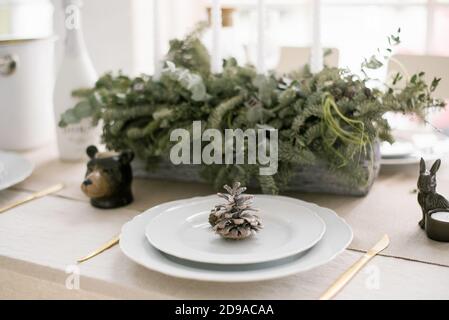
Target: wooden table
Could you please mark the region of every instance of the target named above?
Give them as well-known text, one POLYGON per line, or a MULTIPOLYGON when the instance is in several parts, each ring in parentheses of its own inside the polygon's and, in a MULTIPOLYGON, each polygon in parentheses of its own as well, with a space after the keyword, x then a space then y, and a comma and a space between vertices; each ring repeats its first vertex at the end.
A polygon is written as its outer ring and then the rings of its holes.
MULTIPOLYGON (((133 187, 136 201, 128 207, 112 210, 102 210, 91 207, 79 188, 85 169, 83 163, 64 163, 57 160, 55 147, 51 145, 25 154, 36 166, 33 175, 24 182, 10 189, 0 192, 0 206, 61 181, 67 187, 57 194, 36 200, 0 215, 0 298, 87 298, 202 299, 316 299, 346 269, 352 264, 384 233, 388 233, 392 241, 391 245, 382 255, 377 257, 363 270, 337 295, 336 299, 389 299, 393 298, 414 299, 449 299, 449 245, 430 241, 417 226, 420 215, 416 202, 416 195, 411 192, 416 183, 416 166, 407 170, 383 171, 368 197, 359 198, 306 194, 290 194, 296 197, 332 208, 349 222, 354 230, 354 241, 348 249, 331 262, 313 270, 277 280, 243 284, 235 291, 235 284, 215 284, 172 278, 146 269, 127 259, 117 246, 78 266, 75 261, 119 233, 121 226, 137 214, 150 207, 166 201, 214 193, 207 185, 145 180, 136 180, 133 187)), ((444 167, 439 176, 439 192, 449 195, 449 175, 444 167)))

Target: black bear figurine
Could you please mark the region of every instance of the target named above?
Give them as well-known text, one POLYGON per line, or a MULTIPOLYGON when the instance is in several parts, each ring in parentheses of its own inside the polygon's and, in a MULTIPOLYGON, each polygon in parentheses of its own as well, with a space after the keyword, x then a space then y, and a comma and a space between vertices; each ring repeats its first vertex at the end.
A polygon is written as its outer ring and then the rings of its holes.
POLYGON ((91 199, 91 204, 96 207, 105 209, 121 207, 133 202, 133 197, 131 189, 132 177, 133 179, 132 170, 130 163, 134 157, 133 151, 124 151, 120 153, 108 152, 99 152, 95 146, 89 146, 86 151, 90 159, 87 165, 87 170, 84 181, 81 186, 82 191, 91 199))
POLYGON ((418 202, 421 207, 423 215, 423 219, 419 222, 419 226, 424 229, 427 216, 430 211, 434 211, 438 209, 444 210, 449 208, 449 201, 447 200, 441 195, 436 192, 436 174, 441 164, 441 160, 439 159, 435 161, 430 170, 426 170, 426 166, 425 162, 421 157, 420 164, 420 173, 417 185, 419 190, 418 195, 418 202))

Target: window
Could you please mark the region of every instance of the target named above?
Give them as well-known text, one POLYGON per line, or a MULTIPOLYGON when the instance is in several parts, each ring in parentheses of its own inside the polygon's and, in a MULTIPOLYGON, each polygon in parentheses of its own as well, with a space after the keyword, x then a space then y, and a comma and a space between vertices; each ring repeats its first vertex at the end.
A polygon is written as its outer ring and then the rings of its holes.
MULTIPOLYGON (((340 50, 340 66, 349 68, 355 72, 359 70, 360 64, 364 57, 370 56, 378 47, 382 48, 387 45, 386 37, 395 32, 400 26, 402 44, 394 51, 403 53, 449 55, 449 43, 447 35, 449 28, 449 0, 322 0, 322 42, 325 47, 334 47, 340 50)), ((266 0, 267 6, 267 32, 268 42, 272 46, 310 46, 311 40, 311 4, 313 0, 266 0)), ((255 42, 256 14, 256 0, 223 0, 221 5, 236 7, 236 25, 243 42, 250 46, 255 42)), ((208 5, 212 1, 205 1, 204 5, 208 5)))

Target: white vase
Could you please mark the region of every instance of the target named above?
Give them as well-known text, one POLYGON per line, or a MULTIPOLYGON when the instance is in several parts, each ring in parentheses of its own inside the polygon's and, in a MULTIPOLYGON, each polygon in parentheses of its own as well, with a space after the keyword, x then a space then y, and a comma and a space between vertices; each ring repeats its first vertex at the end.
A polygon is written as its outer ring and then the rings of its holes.
MULTIPOLYGON (((98 77, 87 51, 81 27, 81 1, 73 0, 65 0, 64 4, 66 35, 65 42, 64 55, 55 84, 54 97, 54 105, 56 121, 58 124, 62 113, 75 106, 78 100, 72 96, 73 90, 83 88, 89 88, 93 87, 98 77)), ((59 156, 61 160, 66 160, 73 161, 85 159, 85 151, 88 145, 99 143, 99 129, 93 126, 90 118, 86 118, 78 124, 71 124, 63 128, 57 126, 57 137, 59 156)))

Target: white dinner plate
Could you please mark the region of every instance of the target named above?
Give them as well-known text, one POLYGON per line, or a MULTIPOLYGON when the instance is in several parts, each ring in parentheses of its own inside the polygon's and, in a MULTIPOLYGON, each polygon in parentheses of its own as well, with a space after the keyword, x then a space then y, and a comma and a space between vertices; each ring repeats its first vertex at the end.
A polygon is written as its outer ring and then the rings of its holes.
MULTIPOLYGON (((151 270, 175 277, 195 280, 221 282, 245 282, 267 280, 283 277, 317 267, 330 261, 340 253, 345 250, 352 240, 353 235, 350 226, 332 210, 299 200, 285 197, 275 196, 279 199, 285 199, 293 203, 297 203, 311 209, 321 217, 326 225, 326 231, 322 239, 313 247, 304 253, 280 260, 265 263, 241 265, 225 265, 198 263, 173 257, 162 252, 153 247, 147 240, 145 234, 146 225, 168 207, 193 200, 208 199, 216 199, 216 195, 207 197, 176 201, 163 204, 152 208, 137 216, 122 227, 120 239, 120 248, 125 255, 135 262, 151 270)), ((274 197, 265 195, 257 197, 274 197)))
POLYGON ((390 166, 399 166, 417 164, 420 162, 421 157, 425 159, 427 161, 433 161, 444 156, 444 154, 434 153, 416 153, 404 158, 382 158, 381 161, 381 165, 390 166))
POLYGON ((423 135, 415 135, 414 138, 416 141, 414 149, 412 153, 404 157, 391 157, 393 158, 383 157, 381 160, 381 165, 390 166, 399 166, 419 164, 421 157, 426 161, 433 161, 437 159, 445 157, 449 152, 449 139, 431 139, 422 134, 423 135), (426 141, 429 140, 430 142, 426 141))
POLYGON ((162 212, 148 223, 145 233, 151 245, 163 252, 179 258, 197 262, 217 264, 246 264, 272 261, 298 254, 311 248, 321 239, 325 231, 325 225, 322 219, 311 210, 298 203, 290 201, 281 197, 262 197, 258 195, 254 200, 254 207, 260 209, 259 215, 264 226, 262 230, 249 238, 242 240, 230 240, 222 238, 213 231, 208 221, 210 211, 215 205, 224 201, 218 197, 191 201, 169 206, 162 212))
POLYGON ((402 141, 398 141, 391 144, 388 142, 383 142, 380 149, 382 158, 385 159, 393 159, 404 158, 409 156, 415 151, 415 147, 414 146, 411 142, 402 141))
POLYGON ((3 151, 0 150, 0 190, 8 188, 24 180, 29 177, 33 170, 33 164, 26 159, 22 156, 16 153, 3 151))

